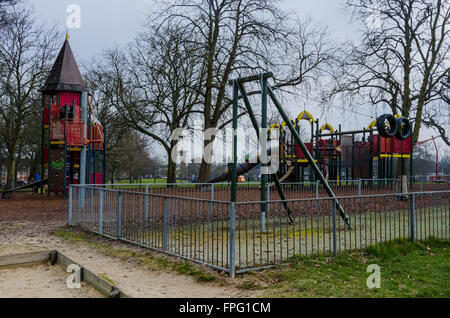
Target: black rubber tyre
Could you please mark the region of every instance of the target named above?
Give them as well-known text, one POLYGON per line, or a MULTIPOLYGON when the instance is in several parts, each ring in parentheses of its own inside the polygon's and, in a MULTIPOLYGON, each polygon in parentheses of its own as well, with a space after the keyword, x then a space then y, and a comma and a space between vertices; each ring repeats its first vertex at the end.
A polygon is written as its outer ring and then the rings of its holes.
POLYGON ((378 131, 381 136, 385 138, 391 138, 395 136, 397 134, 398 130, 398 124, 397 120, 394 115, 388 114, 384 114, 377 118, 376 125, 378 131), (386 127, 385 122, 388 121, 389 125, 389 130, 386 130, 386 127))
POLYGON ((411 135, 412 131, 410 122, 405 118, 403 117, 399 117, 398 119, 397 117, 398 130, 396 136, 399 140, 405 140, 411 135))

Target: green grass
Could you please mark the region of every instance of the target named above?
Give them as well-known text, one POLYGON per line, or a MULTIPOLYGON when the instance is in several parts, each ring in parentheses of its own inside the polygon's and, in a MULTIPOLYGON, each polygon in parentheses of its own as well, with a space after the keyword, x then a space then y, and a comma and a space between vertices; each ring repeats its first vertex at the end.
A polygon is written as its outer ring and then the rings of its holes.
POLYGON ((99 276, 111 284, 115 286, 117 286, 117 283, 108 277, 104 274, 99 274, 99 276))
MULTIPOLYGON (((183 261, 177 261, 164 257, 155 256, 151 251, 143 252, 139 252, 132 250, 114 247, 108 240, 99 241, 98 237, 85 233, 72 230, 68 228, 55 230, 52 234, 60 238, 65 242, 83 244, 98 249, 108 256, 126 261, 135 260, 137 263, 153 270, 166 271, 172 271, 182 275, 186 275, 194 277, 199 282, 212 282, 217 280, 218 275, 214 275, 206 271, 199 266, 183 261)), ((100 275, 100 276, 114 285, 117 284, 105 276, 100 275)))
MULTIPOLYGON (((266 233, 260 232, 260 219, 238 220, 236 224, 235 252, 237 269, 249 268, 270 265, 281 261, 286 262, 295 255, 300 256, 308 256, 313 255, 328 256, 333 252, 332 237, 332 221, 329 215, 316 217, 304 216, 295 219, 295 225, 290 225, 287 218, 266 218, 266 233)), ((337 245, 338 251, 345 251, 361 249, 381 242, 404 238, 409 236, 409 212, 404 210, 390 212, 386 211, 349 215, 354 230, 349 230, 341 219, 337 219, 338 227, 336 235, 338 240, 337 245)), ((216 253, 222 254, 221 246, 225 246, 224 253, 229 240, 229 221, 216 221, 211 223, 180 224, 167 230, 168 249, 179 254, 184 253, 180 246, 184 246, 184 251, 193 250, 195 255, 210 257, 209 262, 216 253)), ((416 236, 418 240, 433 236, 442 238, 447 237, 449 230, 449 211, 440 207, 430 209, 416 209, 416 236)), ((162 242, 163 234, 163 226, 147 228, 137 223, 122 224, 122 233, 128 240, 142 242, 148 245, 162 242)))
POLYGON ((362 251, 349 254, 341 254, 333 258, 305 258, 290 265, 281 267, 250 275, 246 274, 237 276, 242 280, 239 287, 246 290, 263 290, 264 296, 271 297, 450 297, 450 242, 431 238, 426 241, 415 243, 405 240, 399 240, 389 243, 378 244, 367 248, 362 251), (366 272, 369 264, 378 264, 381 268, 381 289, 369 289, 366 284, 367 279, 370 274, 366 272))

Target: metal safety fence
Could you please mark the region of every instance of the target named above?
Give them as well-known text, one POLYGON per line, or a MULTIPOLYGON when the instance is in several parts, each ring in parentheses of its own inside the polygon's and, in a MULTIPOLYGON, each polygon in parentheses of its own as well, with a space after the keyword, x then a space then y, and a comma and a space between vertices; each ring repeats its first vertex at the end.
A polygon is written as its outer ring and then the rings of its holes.
MULTIPOLYGON (((218 201, 229 201, 231 196, 231 183, 189 183, 157 184, 106 184, 101 186, 108 189, 112 189, 153 194, 218 201)), ((398 193, 405 192, 399 179, 360 179, 354 180, 327 181, 336 196, 355 196, 398 193)), ((291 200, 296 199, 328 197, 326 190, 319 181, 313 182, 281 183, 281 186, 286 198, 291 200)), ((257 182, 238 183, 237 201, 245 202, 250 201, 261 201, 261 184, 257 182)), ((413 182, 408 182, 407 191, 412 192, 417 192, 440 191, 450 190, 450 186, 447 182, 441 181, 425 181, 413 180, 413 182)), ((267 188, 267 200, 281 200, 277 190, 273 183, 268 183, 267 188)))
POLYGON ((423 240, 431 236, 448 240, 450 233, 450 191, 410 193, 406 194, 384 194, 341 197, 335 199, 323 197, 281 201, 273 200, 254 202, 231 202, 199 198, 177 197, 167 195, 89 186, 72 185, 70 189, 69 224, 112 238, 118 239, 206 265, 227 272, 231 275, 287 263, 300 257, 332 256, 338 253, 356 250, 378 243, 404 238, 423 240), (342 220, 337 210, 338 204, 343 208, 351 224, 351 228, 342 220))

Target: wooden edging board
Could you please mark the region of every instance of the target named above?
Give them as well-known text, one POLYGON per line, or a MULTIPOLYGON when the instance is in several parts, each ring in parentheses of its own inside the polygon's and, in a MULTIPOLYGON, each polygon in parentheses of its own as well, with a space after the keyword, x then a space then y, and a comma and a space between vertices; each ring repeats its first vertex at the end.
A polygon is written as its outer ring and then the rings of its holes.
POLYGON ((69 265, 74 264, 80 268, 81 272, 81 280, 89 284, 105 296, 112 298, 129 298, 129 296, 123 293, 120 289, 93 272, 76 262, 75 262, 62 253, 56 250, 49 250, 34 252, 12 255, 0 256, 0 269, 7 268, 12 268, 22 266, 30 266, 32 265, 50 262, 51 266, 57 264, 65 271, 69 265))
POLYGON ((53 251, 39 251, 37 252, 25 253, 12 255, 0 256, 0 268, 8 268, 22 266, 29 266, 42 263, 47 263, 49 259, 50 253, 53 251))

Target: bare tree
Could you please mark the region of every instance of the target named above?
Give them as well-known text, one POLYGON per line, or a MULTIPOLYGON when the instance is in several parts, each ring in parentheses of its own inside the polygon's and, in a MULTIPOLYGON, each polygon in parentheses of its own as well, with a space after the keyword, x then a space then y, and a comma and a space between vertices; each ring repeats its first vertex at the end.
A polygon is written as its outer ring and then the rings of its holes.
POLYGON ((33 113, 40 112, 39 103, 35 101, 40 98, 39 91, 51 66, 57 47, 56 41, 58 33, 53 28, 38 24, 30 10, 14 7, 11 11, 12 18, 10 23, 0 29, 0 83, 0 117, 1 137, 6 149, 8 170, 7 187, 15 187, 16 162, 26 122, 33 113))
POLYGON ((450 105, 450 72, 444 80, 443 79, 441 95, 443 101, 449 105, 450 105))
POLYGON ((428 127, 432 127, 438 131, 443 141, 450 147, 450 136, 447 136, 447 133, 450 128, 450 74, 449 72, 442 82, 442 87, 440 93, 441 100, 437 101, 430 105, 424 115, 423 123, 428 127))
POLYGON ((450 36, 449 32, 450 12, 450 0, 347 0, 347 5, 361 22, 372 18, 375 23, 365 24, 360 43, 349 44, 342 58, 340 71, 336 75, 336 85, 331 95, 344 94, 348 101, 370 103, 374 105, 388 106, 394 114, 399 114, 414 121, 413 140, 417 142, 423 122, 424 124, 438 128, 445 143, 450 144, 444 128, 448 123, 448 103, 443 103, 442 89, 450 70, 450 36))
POLYGON ((4 27, 8 24, 12 23, 12 20, 13 16, 11 15, 9 10, 10 10, 12 6, 16 5, 19 1, 20 0, 0 0, 0 28, 4 27))
MULTIPOLYGON (((324 51, 322 31, 312 38, 305 28, 296 29, 286 13, 279 9, 279 0, 185 0, 183 1, 169 1, 154 20, 163 27, 170 25, 176 25, 187 33, 197 35, 188 40, 195 45, 197 58, 201 63, 202 71, 199 78, 202 102, 201 111, 205 129, 221 128, 230 123, 229 111, 231 103, 227 85, 230 78, 275 69, 275 88, 300 85, 311 75, 323 65, 329 57, 324 51)), ((211 165, 203 158, 198 182, 206 182, 210 176, 211 165)), ((214 138, 204 141, 204 148, 214 142, 214 138)))
POLYGON ((147 30, 138 36, 135 41, 125 50, 114 49, 106 52, 104 64, 95 68, 103 71, 92 71, 97 74, 96 80, 103 83, 104 96, 108 96, 110 103, 115 109, 122 122, 127 126, 151 138, 163 146, 167 154, 168 162, 168 183, 176 183, 176 150, 177 141, 170 138, 175 129, 186 127, 199 97, 199 88, 194 81, 198 76, 195 72, 201 72, 193 58, 195 49, 186 39, 187 33, 181 33, 179 29, 169 27, 156 33, 150 25, 147 30))

